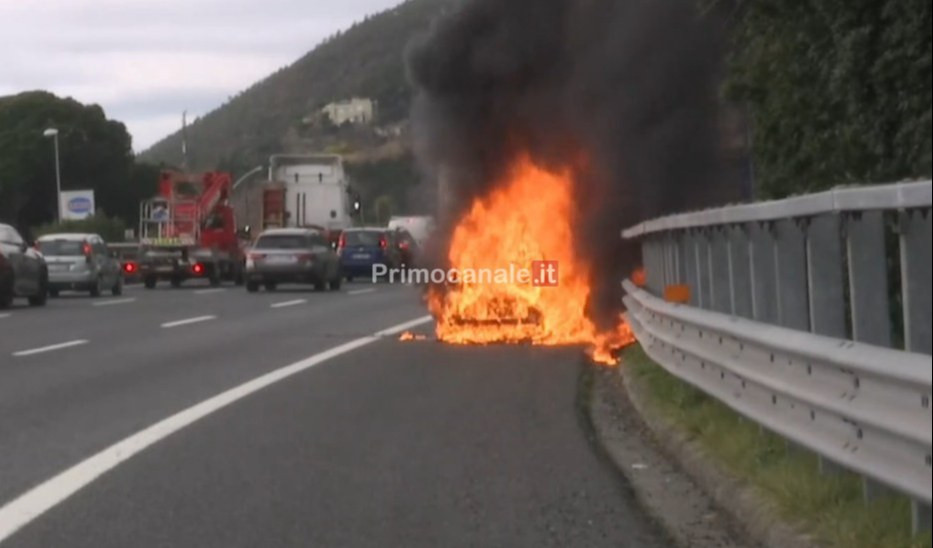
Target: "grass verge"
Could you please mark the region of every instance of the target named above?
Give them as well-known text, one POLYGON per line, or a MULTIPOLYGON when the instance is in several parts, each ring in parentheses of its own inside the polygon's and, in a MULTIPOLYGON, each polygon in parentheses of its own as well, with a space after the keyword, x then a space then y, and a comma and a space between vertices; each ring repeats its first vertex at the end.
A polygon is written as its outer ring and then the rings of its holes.
POLYGON ((816 457, 808 452, 789 449, 782 438, 759 429, 756 424, 745 420, 726 406, 673 376, 652 361, 637 344, 624 351, 621 362, 646 391, 645 400, 652 409, 696 442, 728 471, 759 491, 784 519, 799 524, 822 544, 840 548, 931 548, 930 533, 911 538, 910 501, 905 497, 893 495, 878 498, 868 504, 863 501, 861 480, 853 474, 820 475, 816 457))

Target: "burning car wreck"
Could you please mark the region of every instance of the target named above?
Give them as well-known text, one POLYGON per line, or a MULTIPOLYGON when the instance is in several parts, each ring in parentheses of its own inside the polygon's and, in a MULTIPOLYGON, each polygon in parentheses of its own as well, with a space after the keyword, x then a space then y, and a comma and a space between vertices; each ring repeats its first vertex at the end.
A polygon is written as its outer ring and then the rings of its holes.
POLYGON ((619 229, 646 218, 720 201, 728 184, 719 177, 717 73, 719 56, 715 30, 686 2, 554 0, 475 0, 461 4, 410 46, 407 71, 418 92, 413 110, 418 160, 429 177, 442 180, 445 208, 432 254, 434 264, 459 269, 493 269, 513 265, 528 269, 543 261, 556 266, 556 283, 517 282, 433 284, 426 295, 440 341, 458 344, 525 343, 544 345, 584 344, 595 361, 615 364, 614 351, 634 341, 621 310, 619 282, 639 265, 638 253, 620 242, 619 229))

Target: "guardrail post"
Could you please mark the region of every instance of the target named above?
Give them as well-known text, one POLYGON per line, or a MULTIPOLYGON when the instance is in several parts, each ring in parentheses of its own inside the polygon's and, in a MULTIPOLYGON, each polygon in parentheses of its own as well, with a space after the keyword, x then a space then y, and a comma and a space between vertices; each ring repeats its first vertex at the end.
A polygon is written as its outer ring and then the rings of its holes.
POLYGON ((752 318, 751 280, 749 246, 748 235, 743 225, 736 225, 728 228, 728 247, 729 259, 731 312, 735 315, 747 318, 752 318))
POLYGON ((916 535, 925 532, 931 531, 931 505, 923 503, 924 502, 914 500, 912 503, 912 532, 916 535))
POLYGON ((706 229, 702 229, 697 232, 694 249, 695 253, 695 259, 698 275, 698 285, 697 290, 699 307, 705 309, 712 309, 712 304, 710 286, 709 253, 709 233, 706 229))
POLYGON ((931 256, 931 211, 927 209, 901 212, 900 246, 905 338, 905 346, 908 351, 931 354, 931 256))
POLYGON ((804 234, 795 219, 786 219, 775 222, 775 261, 778 321, 782 326, 803 331, 810 331, 807 287, 806 247, 804 234))
POLYGON ((678 284, 689 284, 687 273, 687 269, 688 261, 687 262, 688 236, 687 231, 680 231, 674 234, 676 249, 676 262, 677 266, 675 279, 678 284))
POLYGON ((885 347, 891 347, 891 327, 890 323, 887 266, 885 244, 884 212, 880 211, 866 211, 849 214, 846 220, 846 235, 852 334, 854 340, 885 347))
POLYGON ((700 279, 697 269, 696 252, 697 238, 696 231, 690 229, 684 233, 684 256, 685 282, 690 288, 690 298, 689 302, 690 306, 700 307, 699 298, 700 279))
POLYGON ((657 295, 658 289, 661 284, 660 280, 662 276, 659 258, 658 239, 653 237, 645 240, 643 244, 644 264, 646 275, 646 284, 649 290, 657 295))
POLYGON ((712 310, 723 313, 731 314, 730 289, 730 268, 727 236, 723 227, 715 227, 710 230, 710 244, 708 250, 711 305, 712 310))
POLYGON ((807 231, 807 250, 809 307, 811 331, 818 334, 842 339, 846 338, 843 262, 839 216, 834 214, 816 216, 812 218, 807 231))
POLYGON ((750 276, 752 307, 752 318, 757 321, 774 324, 778 323, 778 319, 776 303, 777 299, 776 281, 775 250, 775 243, 771 224, 754 222, 748 225, 750 276))
MULTIPOLYGON (((843 288, 843 263, 839 217, 835 214, 824 214, 811 219, 806 233, 807 269, 807 277, 809 300, 809 314, 811 329, 813 333, 842 339, 846 338, 845 307, 843 288)), ((821 474, 837 474, 843 472, 842 468, 820 455, 818 460, 821 474)))

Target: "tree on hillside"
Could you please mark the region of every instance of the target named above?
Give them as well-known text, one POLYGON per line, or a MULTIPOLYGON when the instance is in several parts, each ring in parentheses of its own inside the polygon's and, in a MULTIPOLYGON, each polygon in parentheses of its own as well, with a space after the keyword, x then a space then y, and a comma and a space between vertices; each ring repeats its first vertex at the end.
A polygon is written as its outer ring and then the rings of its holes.
POLYGON ((841 183, 886 182, 931 176, 931 2, 927 0, 774 0, 741 2, 727 94, 749 105, 754 130, 753 149, 759 188, 767 198, 827 188, 841 183))
POLYGON ((54 127, 59 130, 59 140, 62 190, 79 189, 94 189, 97 207, 108 214, 134 222, 141 196, 152 192, 157 180, 150 168, 135 165, 131 149, 131 139, 122 123, 108 119, 98 105, 84 105, 72 99, 63 99, 46 92, 28 92, 0 98, 0 218, 26 228, 42 224, 54 219, 56 211, 56 187, 53 142, 42 135, 45 128, 54 127), (144 186, 151 176, 151 187, 144 186))

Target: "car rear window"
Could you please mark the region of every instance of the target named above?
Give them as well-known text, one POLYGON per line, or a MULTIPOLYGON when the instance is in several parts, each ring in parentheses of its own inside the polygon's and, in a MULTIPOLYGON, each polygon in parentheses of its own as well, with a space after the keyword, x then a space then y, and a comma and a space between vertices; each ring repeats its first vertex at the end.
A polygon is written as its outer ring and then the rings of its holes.
POLYGON ((75 256, 84 254, 84 242, 75 240, 47 240, 38 242, 39 249, 44 255, 57 256, 75 256))
POLYGON ((266 235, 260 237, 253 248, 260 249, 300 249, 309 247, 311 244, 311 240, 308 236, 302 235, 266 235))
POLYGON ((348 231, 344 233, 345 235, 345 246, 378 246, 382 235, 382 233, 375 231, 348 231))

